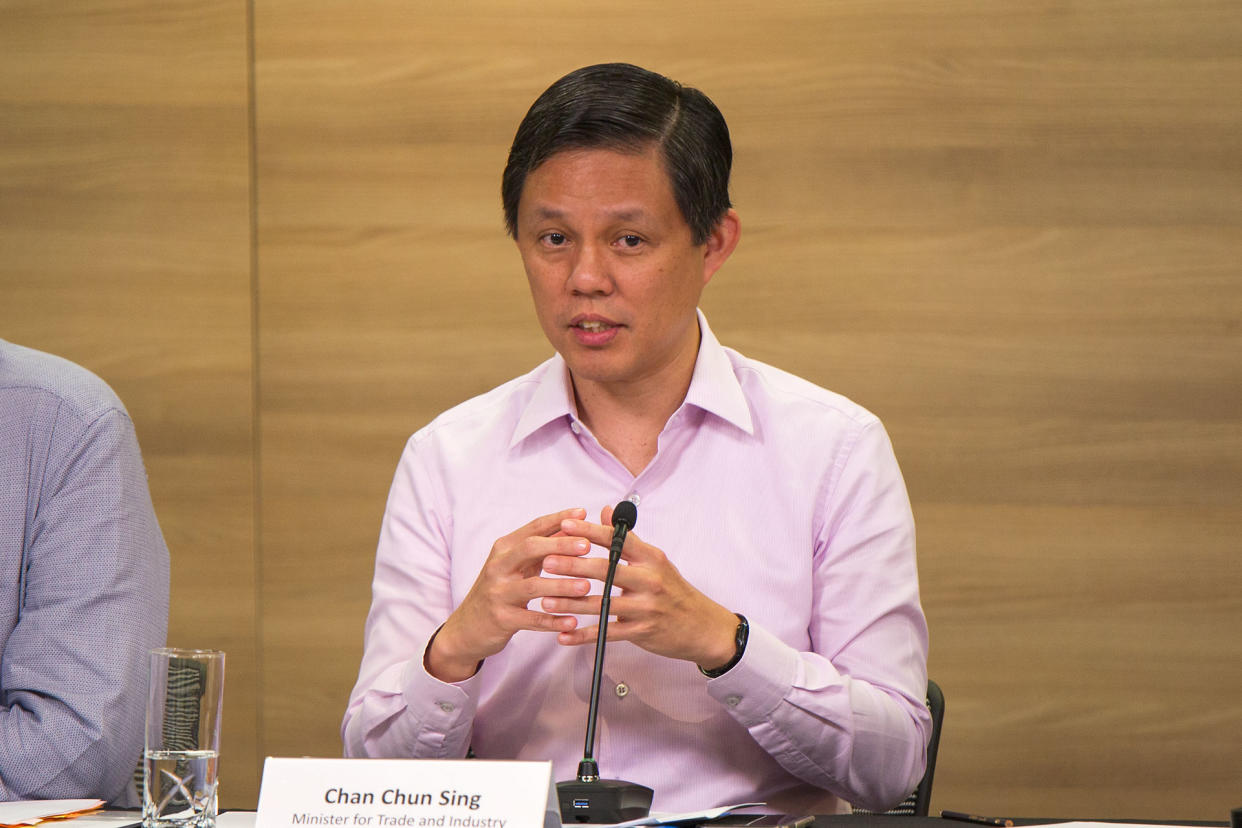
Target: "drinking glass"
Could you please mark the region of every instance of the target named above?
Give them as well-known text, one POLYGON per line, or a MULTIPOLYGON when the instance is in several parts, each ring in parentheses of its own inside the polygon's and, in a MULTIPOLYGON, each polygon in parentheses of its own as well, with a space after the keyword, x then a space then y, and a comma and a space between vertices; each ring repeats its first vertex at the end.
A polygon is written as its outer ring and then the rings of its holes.
POLYGON ((169 648, 161 648, 150 651, 150 676, 146 715, 143 798, 143 828, 214 828, 217 812, 218 764, 224 676, 225 655, 222 651, 169 648))

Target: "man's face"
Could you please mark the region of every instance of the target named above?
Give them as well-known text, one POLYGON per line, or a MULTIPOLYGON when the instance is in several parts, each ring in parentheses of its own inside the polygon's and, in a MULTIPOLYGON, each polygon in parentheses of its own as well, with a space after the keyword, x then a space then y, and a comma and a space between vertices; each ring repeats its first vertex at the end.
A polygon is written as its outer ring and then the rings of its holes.
MULTIPOLYGON (((668 176, 655 149, 639 154, 600 149, 570 150, 552 156, 527 176, 518 207, 517 243, 529 281, 537 316, 548 339, 568 364, 576 384, 597 383, 618 389, 627 384, 646 382, 687 382, 696 356, 699 336, 695 312, 703 287, 731 251, 736 235, 721 241, 719 230, 706 244, 697 245, 677 205, 668 176)), ((736 231, 736 219, 731 210, 726 224, 736 231)))

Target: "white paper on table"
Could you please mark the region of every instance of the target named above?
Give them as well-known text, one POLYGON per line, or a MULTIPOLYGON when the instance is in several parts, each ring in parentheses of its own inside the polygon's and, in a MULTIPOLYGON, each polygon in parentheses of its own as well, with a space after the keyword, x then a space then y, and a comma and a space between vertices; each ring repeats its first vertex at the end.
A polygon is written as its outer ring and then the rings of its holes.
MULTIPOLYGON (((142 810, 102 810, 89 812, 74 818, 72 826, 64 826, 64 828, 123 828, 123 826, 140 826, 143 818, 142 810)), ((216 815, 216 828, 254 828, 257 813, 253 811, 228 811, 216 815)))
POLYGON ((1160 824, 1150 823, 1138 823, 1075 821, 1067 821, 1048 826, 1045 828, 1179 828, 1177 823, 1160 824))
POLYGON ((762 801, 722 806, 704 810, 677 814, 659 813, 653 813, 643 818, 615 824, 611 828, 636 828, 640 826, 662 825, 678 823, 696 823, 709 821, 720 817, 732 811, 743 808, 763 806, 762 801))
POLYGON ((142 810, 95 810, 72 818, 72 828, 122 828, 122 826, 130 826, 139 825, 142 821, 142 810))
POLYGON ((61 800, 31 800, 0 803, 0 825, 16 826, 21 825, 34 825, 45 819, 64 816, 100 807, 105 803, 101 799, 63 799, 61 800))

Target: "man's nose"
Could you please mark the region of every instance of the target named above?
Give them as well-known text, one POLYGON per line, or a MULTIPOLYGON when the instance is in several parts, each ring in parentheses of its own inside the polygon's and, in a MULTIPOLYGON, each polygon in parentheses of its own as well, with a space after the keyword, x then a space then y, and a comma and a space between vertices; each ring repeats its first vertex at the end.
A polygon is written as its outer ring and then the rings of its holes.
POLYGON ((576 293, 589 294, 605 294, 612 292, 613 284, 608 268, 608 256, 597 244, 582 244, 578 249, 572 263, 568 281, 569 288, 576 293))

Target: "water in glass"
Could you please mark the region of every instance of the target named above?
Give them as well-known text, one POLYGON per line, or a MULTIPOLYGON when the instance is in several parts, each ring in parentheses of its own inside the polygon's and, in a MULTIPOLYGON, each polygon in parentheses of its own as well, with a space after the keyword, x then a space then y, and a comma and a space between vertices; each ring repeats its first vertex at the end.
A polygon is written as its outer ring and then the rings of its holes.
POLYGON ((190 750, 186 751, 146 751, 143 799, 143 828, 214 828, 217 811, 217 774, 218 752, 209 750, 190 750))

